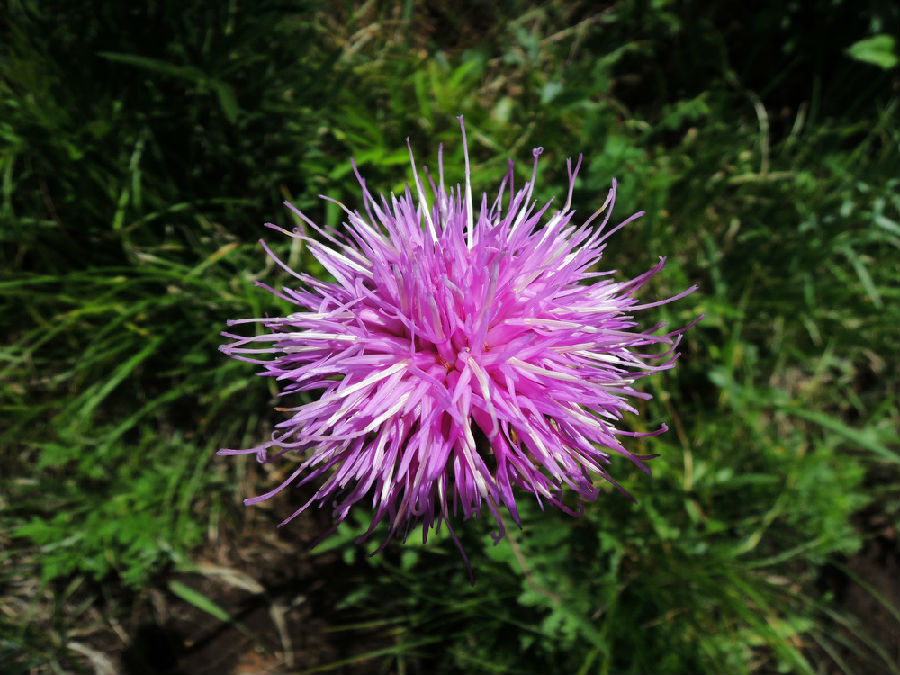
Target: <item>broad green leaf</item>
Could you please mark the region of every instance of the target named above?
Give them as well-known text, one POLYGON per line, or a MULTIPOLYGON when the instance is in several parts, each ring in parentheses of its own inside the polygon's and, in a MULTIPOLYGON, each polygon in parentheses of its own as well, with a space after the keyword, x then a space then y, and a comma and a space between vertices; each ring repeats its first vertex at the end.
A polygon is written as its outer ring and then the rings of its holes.
POLYGON ((896 67, 898 63, 894 37, 886 34, 881 34, 873 37, 858 41, 848 48, 847 53, 851 58, 880 67, 887 70, 896 67))

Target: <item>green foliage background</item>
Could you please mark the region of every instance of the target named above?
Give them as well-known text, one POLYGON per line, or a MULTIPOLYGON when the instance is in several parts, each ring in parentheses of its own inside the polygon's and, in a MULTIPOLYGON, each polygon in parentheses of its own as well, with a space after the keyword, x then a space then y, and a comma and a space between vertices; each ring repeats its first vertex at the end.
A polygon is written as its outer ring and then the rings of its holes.
MULTIPOLYGON (((368 639, 345 663, 312 660, 310 668, 376 667, 401 672, 806 672, 849 668, 847 652, 873 668, 898 670, 897 660, 820 583, 827 565, 841 564, 898 517, 897 331, 900 324, 900 145, 896 33, 900 10, 891 2, 734 3, 610 2, 466 2, 452 11, 442 3, 191 2, 89 3, 7 2, 0 20, 0 463, 1 481, 0 661, 20 671, 90 669, 67 645, 101 598, 116 597, 121 616, 149 589, 162 588, 218 617, 216 605, 185 591, 170 575, 195 568, 196 553, 247 518, 237 501, 276 479, 245 464, 213 457, 217 448, 253 445, 273 424, 272 385, 216 352, 224 320, 282 310, 254 281, 284 282, 255 244, 266 220, 291 224, 280 202, 288 198, 319 221, 339 226, 340 214, 319 192, 358 205, 351 154, 377 191, 399 190, 409 179, 406 136, 422 162, 444 142, 449 174, 462 167, 456 115, 465 114, 476 188, 491 191, 511 156, 525 178, 531 147, 543 146, 540 198, 564 192, 566 156, 586 153, 573 203, 584 214, 597 207, 612 176, 620 179, 619 216, 648 211, 610 245, 608 265, 633 275, 667 254, 671 265, 649 292, 660 297, 699 282, 702 291, 657 313, 677 325, 705 312, 707 318, 688 335, 679 369, 643 382, 654 397, 629 424, 640 431, 667 420, 673 431, 660 438, 635 440, 639 450, 660 453, 649 479, 621 462, 616 471, 639 504, 606 493, 577 520, 524 505, 524 525, 495 548, 481 523, 459 525, 479 583, 471 588, 451 541, 411 542, 367 559, 353 543, 366 514, 315 550, 310 563, 341 599, 327 618, 335 631, 368 639), (80 613, 63 607, 78 588, 80 613)), ((269 238, 297 269, 324 272, 308 251, 269 238)), ((256 546, 245 529, 229 546, 256 546)), ((296 543, 295 557, 309 558, 307 543, 296 543)))

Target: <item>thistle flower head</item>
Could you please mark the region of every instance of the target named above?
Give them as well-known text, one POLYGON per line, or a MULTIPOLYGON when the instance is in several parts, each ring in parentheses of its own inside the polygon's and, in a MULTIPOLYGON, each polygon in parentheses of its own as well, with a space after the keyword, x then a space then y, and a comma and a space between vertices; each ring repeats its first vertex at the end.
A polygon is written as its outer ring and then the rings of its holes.
POLYGON ((466 520, 487 508, 499 522, 498 538, 503 535, 502 507, 518 522, 517 501, 525 494, 563 509, 562 492, 567 486, 585 500, 594 500, 605 481, 619 487, 607 472, 613 456, 622 455, 642 468, 649 457, 632 454, 619 439, 626 436, 657 435, 667 427, 644 435, 619 428, 624 412, 637 413, 629 399, 651 397, 634 389, 635 380, 674 366, 682 330, 640 329, 632 314, 692 293, 693 287, 669 299, 639 304, 635 294, 664 265, 665 259, 641 276, 622 282, 596 269, 610 236, 642 213, 608 228, 616 192, 615 181, 601 207, 580 225, 574 224, 570 198, 580 163, 568 162, 569 192, 562 209, 532 201, 540 149, 535 149, 532 179, 516 191, 511 163, 494 200, 484 194, 474 209, 464 126, 465 185, 447 188, 439 152, 437 185, 425 169, 432 199, 409 151, 415 184, 399 197, 374 197, 353 165, 362 190, 363 212, 347 210, 343 231, 317 225, 288 203, 304 226, 291 232, 268 226, 304 243, 334 279, 333 283, 290 270, 262 241, 263 248, 297 283, 270 292, 297 307, 285 317, 233 320, 228 325, 255 323, 262 328, 251 336, 222 333, 232 341, 221 350, 235 358, 263 365, 263 374, 275 376, 284 395, 311 390, 319 396, 291 410, 266 443, 246 450, 221 450, 223 454, 251 453, 264 462, 294 451, 303 459, 278 487, 245 503, 266 500, 289 485, 317 481, 318 490, 287 522, 312 505, 331 505, 338 524, 359 500, 371 500, 375 515, 368 536, 379 521, 387 520, 392 535, 421 522, 424 536, 459 514, 466 520))

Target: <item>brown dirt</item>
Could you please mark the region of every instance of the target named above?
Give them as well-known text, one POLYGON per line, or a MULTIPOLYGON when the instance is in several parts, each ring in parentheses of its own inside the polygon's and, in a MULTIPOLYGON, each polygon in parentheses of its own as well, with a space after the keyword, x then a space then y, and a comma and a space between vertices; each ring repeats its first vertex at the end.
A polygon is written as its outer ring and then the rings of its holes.
MULTIPOLYGON (((241 526, 221 527, 218 535, 194 557, 198 572, 163 575, 155 586, 109 604, 102 612, 108 623, 81 639, 92 649, 109 657, 117 673, 128 675, 192 675, 303 672, 363 653, 377 646, 358 631, 334 630, 349 619, 334 607, 357 570, 344 564, 336 554, 311 555, 308 551, 312 542, 327 526, 326 514, 311 512, 283 528, 276 528, 278 514, 291 513, 299 496, 274 499, 271 504, 249 509, 241 526), (232 618, 226 623, 175 594, 169 586, 174 580, 210 599, 232 618), (116 629, 109 618, 127 608, 131 611, 116 629)), ((369 673, 377 665, 364 660, 333 672, 369 673)), ((85 659, 87 673, 95 670, 85 659)))
MULTIPOLYGON (((837 655, 851 673, 885 673, 886 664, 875 656, 870 648, 861 643, 861 634, 870 639, 897 663, 900 663, 900 622, 884 604, 890 605, 896 613, 900 608, 900 539, 895 525, 879 522, 881 517, 863 513, 860 519, 866 526, 865 531, 877 531, 877 535, 869 539, 861 551, 843 564, 825 566, 821 580, 823 589, 833 593, 836 606, 856 619, 849 625, 839 625, 835 627, 847 643, 838 648, 837 655)), ((826 658, 830 673, 844 672, 834 659, 826 658)))

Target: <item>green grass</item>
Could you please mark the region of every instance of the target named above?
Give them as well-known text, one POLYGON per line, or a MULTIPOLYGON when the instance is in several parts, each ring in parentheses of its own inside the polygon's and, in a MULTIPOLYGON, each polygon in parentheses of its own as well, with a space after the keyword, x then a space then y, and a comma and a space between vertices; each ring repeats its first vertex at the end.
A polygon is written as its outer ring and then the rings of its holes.
MULTIPOLYGON (((216 352, 225 319, 280 311, 253 282, 282 283, 255 243, 266 220, 289 224, 281 199, 289 198, 321 222, 339 225, 340 210, 315 198, 321 192, 358 206, 358 191, 347 160, 353 154, 374 191, 399 190, 409 179, 405 138, 429 165, 444 142, 448 176, 462 169, 456 114, 465 114, 476 187, 491 191, 510 156, 527 177, 531 147, 544 146, 539 197, 564 193, 566 156, 586 153, 573 204, 584 214, 597 207, 613 175, 621 181, 617 215, 648 211, 610 244, 608 266, 633 275, 667 254, 671 265, 647 292, 660 297, 699 282, 700 292, 657 313, 674 325, 707 314, 688 335, 678 369, 643 383, 655 396, 629 424, 640 430, 667 420, 672 430, 662 438, 636 439, 639 449, 659 453, 650 479, 622 464, 613 467, 639 503, 606 493, 577 520, 524 505, 523 527, 495 548, 477 521, 459 527, 479 583, 471 588, 451 541, 390 546, 381 557, 364 558, 343 527, 332 543, 345 562, 320 568, 343 599, 328 618, 333 634, 368 644, 349 658, 400 672, 817 672, 857 662, 896 672, 898 660, 819 584, 826 565, 839 564, 876 537, 861 510, 897 523, 897 327, 900 323, 900 150, 896 72, 885 69, 884 40, 852 46, 884 32, 900 18, 889 2, 859 14, 851 4, 822 3, 816 24, 774 2, 732 22, 724 9, 619 2, 597 13, 586 4, 469 3, 454 15, 424 5, 279 3, 198 3, 133 10, 110 2, 89 13, 79 4, 11 4, 0 40, 0 449, 0 561, 0 659, 21 669, 90 670, 67 646, 95 599, 123 593, 121 616, 150 588, 172 588, 221 521, 241 522, 238 498, 271 485, 271 475, 254 487, 246 464, 213 457, 218 448, 253 444, 271 429, 273 385, 216 352), (18 621, 37 577, 43 589, 18 621), (83 614, 66 604, 77 587, 83 614)), ((267 236, 297 269, 324 272, 305 250, 267 236)))

